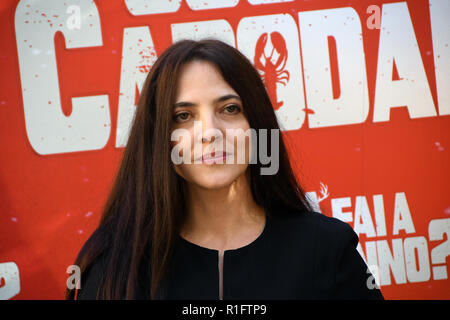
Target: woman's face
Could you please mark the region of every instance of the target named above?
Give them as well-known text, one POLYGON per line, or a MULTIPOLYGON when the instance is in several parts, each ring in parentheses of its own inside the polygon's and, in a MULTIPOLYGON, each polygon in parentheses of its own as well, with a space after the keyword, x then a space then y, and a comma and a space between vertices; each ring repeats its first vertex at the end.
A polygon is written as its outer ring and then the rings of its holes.
POLYGON ((172 159, 175 171, 189 183, 201 188, 214 189, 228 186, 245 172, 248 167, 251 143, 249 124, 244 114, 243 105, 237 93, 224 80, 214 64, 203 61, 193 61, 184 65, 181 71, 178 86, 176 101, 172 114, 172 135, 175 131, 183 135, 177 139, 172 138, 172 159), (176 145, 177 154, 185 160, 180 164, 175 164, 173 158, 176 145), (208 155, 213 157, 208 159, 208 155))

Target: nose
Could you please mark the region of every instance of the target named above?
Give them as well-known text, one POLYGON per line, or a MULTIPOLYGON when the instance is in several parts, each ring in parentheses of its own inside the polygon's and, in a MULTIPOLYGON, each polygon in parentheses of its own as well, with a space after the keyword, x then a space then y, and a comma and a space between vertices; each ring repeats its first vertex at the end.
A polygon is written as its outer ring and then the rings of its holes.
POLYGON ((199 123, 201 126, 199 141, 203 144, 204 143, 212 142, 221 137, 221 133, 220 126, 218 119, 215 117, 213 112, 208 111, 206 112, 205 112, 201 115, 199 123))

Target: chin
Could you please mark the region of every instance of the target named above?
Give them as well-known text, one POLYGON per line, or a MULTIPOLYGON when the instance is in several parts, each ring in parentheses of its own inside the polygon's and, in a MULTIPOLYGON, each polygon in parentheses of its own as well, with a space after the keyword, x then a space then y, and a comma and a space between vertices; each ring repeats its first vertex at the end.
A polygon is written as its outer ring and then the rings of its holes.
POLYGON ((196 169, 189 173, 189 179, 186 179, 188 182, 193 183, 199 187, 207 189, 218 189, 226 187, 230 185, 244 173, 248 165, 214 165, 211 167, 205 167, 196 169))

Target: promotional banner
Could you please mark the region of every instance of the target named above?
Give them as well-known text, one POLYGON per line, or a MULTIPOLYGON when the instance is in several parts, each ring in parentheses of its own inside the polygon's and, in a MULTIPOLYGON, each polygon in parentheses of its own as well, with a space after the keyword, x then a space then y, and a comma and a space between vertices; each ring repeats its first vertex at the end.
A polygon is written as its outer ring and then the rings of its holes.
POLYGON ((216 38, 236 47, 251 61, 261 75, 271 99, 297 177, 317 211, 348 223, 360 237, 358 248, 386 299, 449 299, 450 209, 450 0, 440 0, 151 0, 2 0, 0 4, 0 145, 0 299, 63 299, 76 255, 97 226, 121 159, 144 80, 159 55, 173 43, 182 39, 216 38))

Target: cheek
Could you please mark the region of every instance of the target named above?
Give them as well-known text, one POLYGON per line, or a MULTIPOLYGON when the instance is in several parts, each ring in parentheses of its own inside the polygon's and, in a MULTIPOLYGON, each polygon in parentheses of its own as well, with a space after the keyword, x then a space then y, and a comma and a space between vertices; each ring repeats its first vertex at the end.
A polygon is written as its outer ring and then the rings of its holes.
MULTIPOLYGON (((179 164, 175 164, 173 157, 174 157, 174 154, 179 156, 176 158, 182 158, 185 162, 184 155, 184 150, 186 150, 188 155, 192 145, 191 136, 187 136, 183 135, 176 141, 170 141, 170 160, 175 171, 178 175, 182 177, 186 180, 188 180, 190 168, 189 166, 183 163, 179 164)), ((192 151, 191 156, 192 158, 192 151)))
POLYGON ((232 134, 226 136, 226 148, 231 151, 234 155, 234 164, 244 164, 249 163, 250 156, 252 148, 252 132, 256 132, 250 128, 247 122, 238 127, 232 128, 229 129, 238 129, 232 134))
POLYGON ((183 151, 187 151, 188 152, 192 149, 193 143, 193 134, 190 130, 189 133, 184 133, 179 136, 177 136, 176 141, 171 141, 170 144, 171 154, 172 156, 172 150, 181 156, 185 155, 184 154, 183 151), (172 149, 176 146, 176 150, 172 149))

